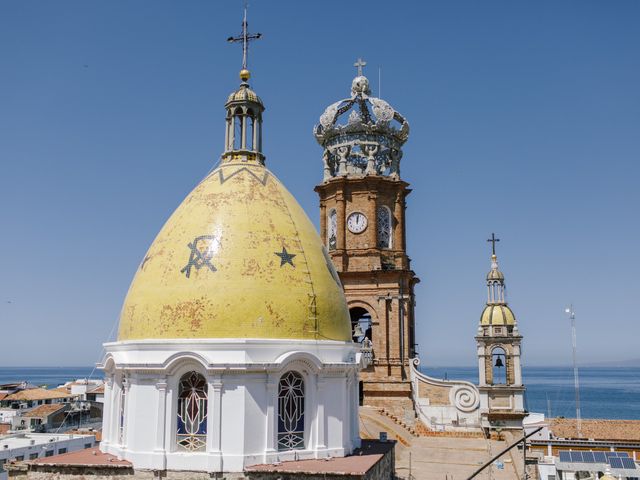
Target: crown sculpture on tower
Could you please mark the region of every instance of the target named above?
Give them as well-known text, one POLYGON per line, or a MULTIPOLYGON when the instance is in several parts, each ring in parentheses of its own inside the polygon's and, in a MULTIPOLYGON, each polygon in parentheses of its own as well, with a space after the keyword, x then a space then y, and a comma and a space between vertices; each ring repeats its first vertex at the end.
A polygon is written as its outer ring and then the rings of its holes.
POLYGON ((382 175, 399 178, 402 153, 401 147, 407 141, 409 134, 409 125, 406 119, 385 101, 379 98, 371 96, 369 81, 362 73, 362 67, 367 64, 360 59, 354 64, 358 69, 358 74, 352 82, 351 97, 337 102, 329 106, 320 117, 319 124, 314 127, 314 135, 319 144, 323 147, 324 179, 349 175, 382 175))

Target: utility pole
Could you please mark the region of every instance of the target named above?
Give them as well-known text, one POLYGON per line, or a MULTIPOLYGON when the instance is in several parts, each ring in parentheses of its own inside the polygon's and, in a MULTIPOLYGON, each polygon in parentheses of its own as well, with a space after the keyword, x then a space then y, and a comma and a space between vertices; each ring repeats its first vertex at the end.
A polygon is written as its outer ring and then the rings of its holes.
POLYGON ((579 388, 579 377, 576 356, 576 336, 575 313, 573 308, 573 304, 564 310, 568 315, 571 321, 572 335, 572 347, 573 365, 574 379, 575 393, 576 415, 577 432, 578 438, 582 438, 581 421, 580 399, 579 388))

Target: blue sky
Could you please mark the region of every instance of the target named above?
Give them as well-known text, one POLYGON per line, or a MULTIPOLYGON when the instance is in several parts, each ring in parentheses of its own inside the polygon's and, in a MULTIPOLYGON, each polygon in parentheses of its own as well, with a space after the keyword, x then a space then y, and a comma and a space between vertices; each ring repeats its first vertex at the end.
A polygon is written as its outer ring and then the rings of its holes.
MULTIPOLYGON (((570 329, 562 309, 573 300, 577 314, 579 360, 589 362, 637 358, 640 293, 639 151, 640 143, 640 2, 570 1, 310 2, 253 0, 250 6, 249 28, 265 35, 251 50, 252 85, 266 102, 264 136, 268 165, 298 199, 314 222, 318 221, 318 200, 312 188, 322 179, 321 151, 310 132, 326 106, 348 95, 357 56, 369 62, 365 71, 377 93, 379 65, 382 69, 382 96, 409 120, 413 132, 404 150, 401 173, 412 185, 407 214, 409 254, 422 281, 417 288, 418 348, 424 363, 439 365, 474 365, 474 336, 484 301, 490 250, 486 240, 493 230, 502 239, 497 251, 509 288, 509 299, 523 332, 525 365, 570 363, 570 329)), ((0 365, 87 365, 101 359, 101 343, 110 338, 132 276, 151 241, 175 207, 217 160, 223 144, 224 100, 238 84, 240 50, 224 40, 240 31, 241 1, 5 1, 0 2, 0 338, 0 365)))

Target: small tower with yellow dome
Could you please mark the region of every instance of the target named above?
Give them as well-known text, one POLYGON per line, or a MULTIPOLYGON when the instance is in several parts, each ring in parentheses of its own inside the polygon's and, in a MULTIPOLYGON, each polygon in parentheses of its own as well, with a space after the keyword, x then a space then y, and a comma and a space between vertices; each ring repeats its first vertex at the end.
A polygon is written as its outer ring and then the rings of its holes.
POLYGON ((491 268, 487 276, 487 303, 481 315, 476 338, 479 367, 480 412, 483 428, 521 429, 525 413, 523 400, 525 388, 523 384, 521 370, 521 347, 522 337, 519 332, 516 319, 506 300, 506 287, 504 274, 499 270, 495 245, 499 241, 494 234, 488 241, 492 242, 491 268))

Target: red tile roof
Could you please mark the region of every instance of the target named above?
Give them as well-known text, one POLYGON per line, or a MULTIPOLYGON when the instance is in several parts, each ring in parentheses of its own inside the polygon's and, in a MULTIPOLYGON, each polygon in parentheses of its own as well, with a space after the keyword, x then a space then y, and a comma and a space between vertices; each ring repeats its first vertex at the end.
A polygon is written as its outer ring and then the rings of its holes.
POLYGON ((87 393, 98 394, 104 394, 104 383, 96 388, 87 392, 87 393))
POLYGON ((30 410, 22 415, 24 417, 34 417, 43 418, 48 416, 60 410, 64 409, 66 405, 59 403, 54 404, 49 404, 41 405, 37 407, 30 410))
POLYGON ((364 440, 362 446, 363 447, 350 456, 325 459, 316 459, 292 461, 288 461, 277 464, 271 464, 255 465, 244 469, 248 472, 259 472, 319 475, 325 474, 344 475, 364 475, 380 461, 384 455, 392 448, 395 442, 390 442, 368 441, 364 440))
POLYGON ((31 389, 21 390, 6 396, 3 400, 6 401, 28 401, 65 398, 72 396, 67 392, 63 392, 56 389, 49 390, 42 388, 33 388, 31 389))
MULTIPOLYGON (((581 424, 582 438, 586 439, 619 441, 640 441, 640 420, 627 420, 583 419, 581 424)), ((569 419, 553 418, 550 423, 550 429, 555 438, 567 438, 578 439, 576 419, 569 419)))
POLYGON ((86 449, 48 457, 44 457, 28 462, 35 465, 77 466, 107 466, 117 468, 131 468, 132 464, 125 460, 119 460, 115 456, 101 452, 98 447, 86 449))

